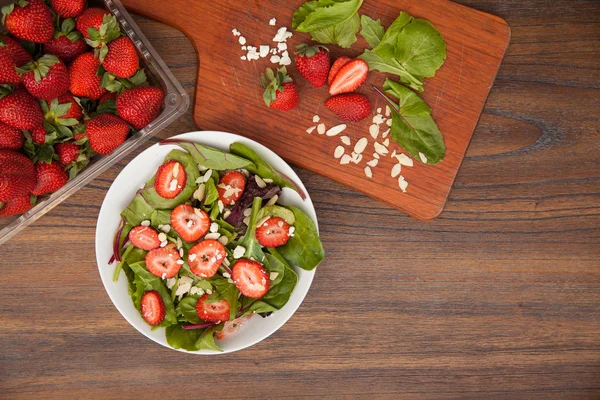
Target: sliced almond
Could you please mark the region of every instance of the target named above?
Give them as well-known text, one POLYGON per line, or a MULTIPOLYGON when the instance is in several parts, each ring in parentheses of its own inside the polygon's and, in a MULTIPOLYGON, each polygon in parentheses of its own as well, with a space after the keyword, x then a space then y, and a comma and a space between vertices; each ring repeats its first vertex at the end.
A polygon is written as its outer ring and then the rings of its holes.
POLYGON ((396 150, 394 149, 391 155, 391 158, 395 158, 396 156, 396 150))
POLYGON ((362 154, 353 152, 352 155, 352 162, 356 164, 360 163, 361 160, 362 162, 363 156, 362 154))
POLYGON ((270 206, 275 204, 277 201, 279 197, 278 195, 274 195, 266 204, 266 206, 270 206))
POLYGON ((256 175, 255 176, 255 180, 259 188, 265 188, 267 185, 260 176, 256 175))
POLYGON ((379 159, 380 157, 380 155, 376 153, 373 153, 373 158, 375 159, 379 159))
POLYGON ((316 126, 311 126, 313 127, 310 127, 307 129, 306 130, 307 133, 310 134, 316 129, 316 126))
POLYGON ((325 124, 322 123, 317 126, 317 130, 318 134, 322 134, 321 135, 325 133, 326 129, 325 124))
POLYGON ((378 159, 374 159, 372 160, 368 162, 367 161, 367 165, 374 168, 375 167, 378 165, 378 161, 380 161, 378 159))
POLYGON ((339 124, 327 130, 326 135, 330 137, 336 136, 347 128, 347 125, 345 124, 339 124))
POLYGON ((386 147, 389 147, 389 142, 390 144, 389 138, 388 138, 383 141, 383 145, 386 147))
POLYGON ((365 175, 369 178, 372 178, 373 175, 370 166, 366 166, 364 169, 364 171, 365 175))
POLYGON ((404 154, 405 153, 402 153, 396 156, 396 157, 399 163, 403 165, 404 166, 413 167, 414 164, 412 159, 404 154))
POLYGON ((379 134, 379 126, 375 124, 372 124, 369 128, 369 132, 373 139, 377 139, 377 138, 379 134))
POLYGON ((317 123, 321 120, 320 119, 319 115, 316 115, 314 116, 312 121, 315 123, 317 123))
POLYGON ((378 125, 384 122, 385 120, 381 114, 379 113, 375 115, 372 120, 373 124, 377 124, 378 125))
POLYGON ((399 164, 396 164, 392 167, 391 174, 392 177, 395 178, 400 174, 402 165, 398 163, 399 164))
POLYGON ((398 179, 398 183, 400 188, 403 192, 406 192, 407 191, 408 183, 402 175, 400 175, 398 179))
POLYGON ((388 152, 389 152, 387 148, 381 144, 377 142, 375 142, 374 147, 375 151, 379 154, 384 156, 388 154, 388 152))
POLYGON ((382 138, 384 139, 389 135, 390 131, 390 129, 387 129, 386 131, 382 133, 382 138))
POLYGON ((351 139, 347 136, 341 136, 340 139, 343 144, 350 146, 351 144, 351 139))
POLYGON ((385 116, 388 117, 391 115, 391 111, 390 107, 386 105, 385 110, 385 116))
POLYGON ((334 156, 337 160, 338 159, 343 155, 345 150, 343 146, 339 145, 341 146, 337 146, 334 152, 334 156))
POLYGON ((252 209, 250 208, 248 208, 243 211, 244 218, 245 217, 249 217, 251 215, 252 211, 252 209))
POLYGON ((343 165, 349 164, 351 160, 352 159, 350 155, 346 154, 345 154, 341 157, 340 162, 340 164, 343 165))
POLYGON ((392 120, 391 118, 387 120, 386 123, 390 128, 392 125, 392 120))
POLYGON ((179 165, 180 165, 179 163, 175 163, 174 167, 173 168, 172 174, 173 178, 177 178, 179 170, 179 165))
POLYGON ((368 143, 368 139, 364 137, 357 141, 357 142, 354 147, 354 152, 358 154, 362 153, 365 149, 368 143))
POLYGON ((419 152, 419 156, 421 160, 423 163, 427 163, 428 160, 426 156, 421 152, 419 152))

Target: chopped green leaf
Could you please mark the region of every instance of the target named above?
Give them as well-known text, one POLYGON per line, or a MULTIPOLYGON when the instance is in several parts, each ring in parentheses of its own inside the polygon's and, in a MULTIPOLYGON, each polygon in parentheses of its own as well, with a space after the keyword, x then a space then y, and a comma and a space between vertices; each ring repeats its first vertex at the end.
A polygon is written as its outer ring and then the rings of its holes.
POLYGON ((377 46, 383 37, 385 30, 380 21, 381 20, 376 21, 366 15, 361 15, 361 34, 365 39, 370 46, 373 47, 377 46))

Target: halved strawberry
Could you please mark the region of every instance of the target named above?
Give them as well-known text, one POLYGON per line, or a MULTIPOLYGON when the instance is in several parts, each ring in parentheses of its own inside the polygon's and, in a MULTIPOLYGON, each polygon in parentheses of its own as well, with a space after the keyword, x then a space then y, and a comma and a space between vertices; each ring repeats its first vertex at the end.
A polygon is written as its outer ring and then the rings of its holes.
POLYGON ((233 205, 242 195, 246 184, 246 180, 243 174, 237 171, 230 171, 221 178, 219 183, 217 187, 219 198, 223 203, 225 205, 233 205))
POLYGON ((183 189, 186 183, 187 175, 182 164, 174 160, 170 160, 161 165, 158 169, 155 177, 154 186, 157 192, 161 197, 169 199, 175 198, 183 189))
POLYGON ((328 79, 328 85, 331 85, 335 77, 341 68, 341 67, 347 63, 351 60, 351 58, 347 56, 342 56, 337 59, 332 65, 329 72, 328 79))
POLYGON ((268 292, 270 285, 269 275, 266 269, 263 267, 261 263, 247 259, 240 259, 233 265, 232 272, 232 278, 236 286, 243 295, 253 298, 260 298, 268 292))
POLYGON ((206 212, 200 209, 197 209, 188 204, 181 204, 172 211, 170 218, 171 225, 176 232, 187 242, 193 242, 198 240, 208 232, 211 223, 210 218, 206 212))
POLYGON ((191 248, 190 249, 188 255, 188 261, 191 271, 196 275, 202 278, 209 278, 215 275, 220 266, 227 255, 226 251, 223 245, 216 240, 208 239, 200 242, 191 248))
POLYGON ((162 279, 171 278, 177 274, 183 264, 183 261, 175 248, 169 246, 155 249, 148 252, 145 259, 147 269, 154 275, 162 279))
POLYGON ((343 65, 335 76, 329 88, 329 92, 332 96, 341 93, 352 92, 362 85, 366 81, 369 70, 368 64, 363 59, 355 59, 343 65))
POLYGON ((259 243, 264 247, 276 247, 284 245, 287 243, 290 237, 290 226, 286 221, 279 217, 270 217, 256 229, 256 237, 259 243))
POLYGON ((223 329, 215 334, 218 340, 223 340, 228 339, 234 336, 238 333, 240 329, 254 314, 250 314, 243 317, 237 318, 231 321, 227 321, 224 325, 223 329))
POLYGON ((160 324, 163 320, 165 316, 165 310, 164 303, 160 295, 157 291, 146 291, 142 297, 140 306, 141 310, 142 316, 146 322, 150 325, 155 326, 160 324))
POLYGON ((205 303, 209 296, 208 293, 200 298, 197 302, 196 307, 196 311, 199 317, 203 320, 209 322, 220 323, 229 320, 230 314, 230 305, 228 301, 224 299, 216 302, 210 303, 205 303))
POLYGON ((130 231, 129 235, 129 239, 132 244, 136 247, 148 251, 153 250, 159 248, 161 243, 158 237, 158 233, 152 228, 147 226, 136 226, 130 231))

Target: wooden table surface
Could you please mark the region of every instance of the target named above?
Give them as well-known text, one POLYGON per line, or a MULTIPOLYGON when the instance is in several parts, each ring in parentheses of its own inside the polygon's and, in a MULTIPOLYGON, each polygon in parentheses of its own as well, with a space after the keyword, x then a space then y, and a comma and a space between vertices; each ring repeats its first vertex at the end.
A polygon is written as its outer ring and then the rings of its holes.
MULTIPOLYGON (((512 29, 512 42, 444 212, 436 222, 422 223, 352 190, 303 170, 297 170, 314 199, 327 255, 302 306, 289 322, 270 338, 242 352, 209 358, 178 353, 160 346, 143 337, 118 314, 100 282, 94 252, 95 222, 106 191, 127 160, 117 165, 0 248, 0 319, 0 398, 293 398, 297 397, 440 398, 596 398, 600 397, 600 30, 600 2, 589 0, 462 0, 464 4, 505 17, 512 29)), ((177 30, 143 18, 135 19, 190 95, 195 83, 196 60, 190 42, 177 30)), ((194 129, 190 112, 159 135, 163 138, 194 129)))

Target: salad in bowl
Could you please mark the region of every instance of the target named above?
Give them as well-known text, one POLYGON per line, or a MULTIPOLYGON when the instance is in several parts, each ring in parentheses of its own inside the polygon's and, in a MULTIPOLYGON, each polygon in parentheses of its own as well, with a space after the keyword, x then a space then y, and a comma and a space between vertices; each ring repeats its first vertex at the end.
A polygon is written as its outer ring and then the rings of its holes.
POLYGON ((299 283, 299 273, 313 271, 324 258, 324 251, 313 218, 298 207, 282 203, 283 191, 294 191, 301 199, 306 196, 303 188, 260 157, 252 147, 240 141, 233 141, 225 151, 186 139, 185 135, 160 142, 164 146, 174 147, 166 155, 152 177, 134 195, 120 213, 121 221, 114 237, 109 264, 114 266, 113 285, 126 280, 130 304, 137 310, 140 319, 153 333, 163 327, 165 341, 171 348, 193 352, 220 351, 222 343, 244 333, 243 324, 279 313, 290 300, 299 283))

